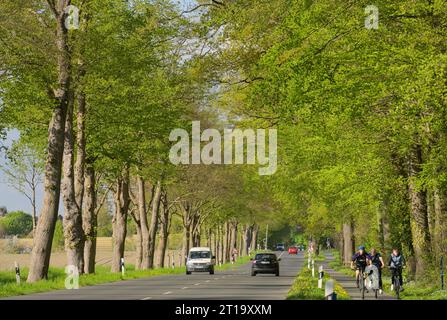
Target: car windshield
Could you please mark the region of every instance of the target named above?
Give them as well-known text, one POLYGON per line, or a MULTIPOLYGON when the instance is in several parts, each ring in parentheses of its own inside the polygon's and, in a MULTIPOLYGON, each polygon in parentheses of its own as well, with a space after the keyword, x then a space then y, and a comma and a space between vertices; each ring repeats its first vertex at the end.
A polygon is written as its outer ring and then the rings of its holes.
POLYGON ((272 260, 276 260, 276 255, 272 254, 258 254, 255 256, 255 260, 267 260, 265 259, 272 260))
POLYGON ((210 258, 211 254, 210 251, 191 251, 190 254, 189 258, 191 259, 195 259, 210 258))

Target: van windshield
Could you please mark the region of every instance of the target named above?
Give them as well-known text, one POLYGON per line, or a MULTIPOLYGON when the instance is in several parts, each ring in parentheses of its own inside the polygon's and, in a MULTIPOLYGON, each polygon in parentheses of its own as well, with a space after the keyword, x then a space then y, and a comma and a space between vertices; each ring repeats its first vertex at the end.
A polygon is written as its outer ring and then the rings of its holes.
POLYGON ((189 258, 191 259, 195 259, 210 258, 211 256, 211 255, 210 251, 191 251, 190 254, 189 258))

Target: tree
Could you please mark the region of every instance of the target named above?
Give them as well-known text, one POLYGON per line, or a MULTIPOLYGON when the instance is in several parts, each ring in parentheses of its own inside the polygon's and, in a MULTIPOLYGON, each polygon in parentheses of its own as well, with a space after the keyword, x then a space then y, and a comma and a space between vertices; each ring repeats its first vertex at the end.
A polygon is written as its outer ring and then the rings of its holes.
POLYGON ((8 160, 5 166, 0 166, 0 169, 5 173, 9 185, 25 196, 29 201, 32 207, 33 236, 35 232, 37 221, 37 204, 36 193, 37 189, 42 182, 43 169, 42 158, 35 150, 19 144, 15 144, 8 152, 8 160))
POLYGON ((26 236, 33 231, 33 225, 32 216, 22 211, 16 211, 8 213, 6 216, 0 218, 0 223, 6 235, 26 236))

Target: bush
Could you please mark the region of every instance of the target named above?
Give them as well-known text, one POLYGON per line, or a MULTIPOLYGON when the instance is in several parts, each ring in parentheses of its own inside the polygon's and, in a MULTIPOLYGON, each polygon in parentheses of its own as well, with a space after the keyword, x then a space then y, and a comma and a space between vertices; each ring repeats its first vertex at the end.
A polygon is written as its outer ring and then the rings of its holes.
POLYGON ((0 218, 0 225, 3 228, 6 235, 10 235, 25 236, 29 234, 32 230, 32 216, 22 211, 15 211, 17 212, 12 212, 3 217, 0 218))

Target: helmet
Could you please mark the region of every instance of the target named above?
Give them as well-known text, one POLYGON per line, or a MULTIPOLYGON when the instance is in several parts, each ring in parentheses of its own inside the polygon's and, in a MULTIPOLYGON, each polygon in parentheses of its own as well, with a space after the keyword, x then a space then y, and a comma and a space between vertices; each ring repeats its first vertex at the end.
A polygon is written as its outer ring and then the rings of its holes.
POLYGON ((365 246, 360 246, 359 245, 358 250, 365 250, 365 246))

